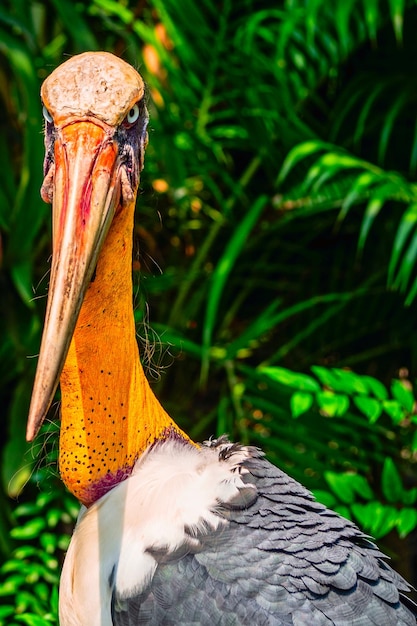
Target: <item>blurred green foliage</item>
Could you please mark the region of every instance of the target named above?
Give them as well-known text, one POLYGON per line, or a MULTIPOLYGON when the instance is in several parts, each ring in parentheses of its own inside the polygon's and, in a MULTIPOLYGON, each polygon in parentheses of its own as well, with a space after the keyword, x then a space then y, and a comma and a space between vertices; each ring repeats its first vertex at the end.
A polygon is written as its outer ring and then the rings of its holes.
POLYGON ((16 540, 18 545, 0 569, 1 580, 0 585, 0 624, 16 623, 37 626, 44 624, 58 624, 58 588, 61 556, 68 546, 70 530, 77 516, 78 506, 72 497, 55 490, 49 493, 40 493, 34 501, 19 505, 13 512, 17 524, 11 531, 12 538, 16 540))
POLYGON ((417 199, 416 37, 417 9, 414 2, 393 0, 281 0, 201 0, 89 0, 83 3, 69 0, 3 0, 0 10, 0 185, 1 272, 0 377, 1 435, 0 548, 2 555, 0 624, 44 624, 56 622, 56 581, 75 509, 56 476, 57 427, 48 423, 34 446, 23 441, 47 289, 50 246, 50 209, 39 200, 43 158, 40 84, 50 71, 71 54, 98 48, 115 52, 140 70, 148 84, 151 135, 141 185, 135 231, 136 312, 144 362, 164 405, 195 440, 227 431, 233 439, 260 444, 274 462, 316 492, 318 497, 350 517, 384 542, 405 575, 412 578, 412 555, 405 536, 415 528, 417 432, 413 386, 417 361, 416 317, 417 199))

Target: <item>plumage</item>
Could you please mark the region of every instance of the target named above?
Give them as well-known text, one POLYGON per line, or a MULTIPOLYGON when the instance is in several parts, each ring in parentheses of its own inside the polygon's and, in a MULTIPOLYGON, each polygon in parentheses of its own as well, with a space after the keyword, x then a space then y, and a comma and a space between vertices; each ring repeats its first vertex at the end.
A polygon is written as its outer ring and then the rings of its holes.
POLYGON ((262 624, 336 624, 340 626, 371 624, 416 624, 415 615, 400 603, 399 591, 409 591, 408 584, 384 563, 382 554, 354 525, 314 501, 304 488, 268 462, 257 449, 235 446, 223 438, 197 449, 191 445, 168 440, 147 453, 137 462, 132 476, 81 513, 63 570, 61 592, 65 602, 62 615, 64 624, 134 625, 139 624, 228 624, 241 625, 262 624), (294 514, 294 497, 297 493, 297 531, 287 532, 286 519, 294 514), (99 528, 100 555, 90 554, 98 549, 92 541, 99 528), (266 521, 272 514, 276 523, 272 531, 266 521), (271 494, 279 505, 271 508, 271 494), (84 589, 84 604, 79 602, 84 589), (100 621, 93 620, 102 611, 100 621), (81 613, 74 616, 74 606, 81 613))
POLYGON ((370 626, 416 626, 417 608, 405 595, 411 588, 388 564, 376 546, 353 524, 317 502, 305 488, 267 461, 260 450, 231 443, 224 437, 195 445, 158 403, 143 374, 135 338, 131 273, 133 213, 147 139, 143 81, 133 68, 109 53, 87 53, 72 58, 52 73, 42 87, 46 123, 43 198, 53 204, 53 258, 45 326, 28 423, 28 438, 33 439, 43 420, 60 377, 61 393, 60 473, 65 483, 83 504, 65 560, 60 585, 60 626, 198 626, 370 626))

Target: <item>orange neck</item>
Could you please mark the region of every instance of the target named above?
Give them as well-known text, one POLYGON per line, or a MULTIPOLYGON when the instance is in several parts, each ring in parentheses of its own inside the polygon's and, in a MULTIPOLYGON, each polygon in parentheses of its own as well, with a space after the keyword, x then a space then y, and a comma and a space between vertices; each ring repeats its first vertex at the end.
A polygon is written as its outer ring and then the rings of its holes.
POLYGON ((130 474, 135 462, 144 450, 158 440, 173 436, 189 440, 164 410, 150 388, 141 366, 136 339, 132 300, 132 239, 134 203, 117 211, 97 264, 95 276, 87 291, 61 377, 62 411, 59 466, 62 478, 67 487, 82 503, 89 505, 130 474))

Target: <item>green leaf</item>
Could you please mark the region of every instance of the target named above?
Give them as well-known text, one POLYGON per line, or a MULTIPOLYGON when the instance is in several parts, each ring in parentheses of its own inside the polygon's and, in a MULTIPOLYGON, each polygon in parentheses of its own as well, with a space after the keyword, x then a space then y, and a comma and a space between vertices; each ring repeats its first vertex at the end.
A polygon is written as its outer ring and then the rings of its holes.
POLYGON ((409 387, 407 382, 400 380, 396 379, 392 381, 391 390, 393 397, 405 408, 407 412, 411 413, 413 410, 415 402, 415 399, 413 394, 409 387))
MULTIPOLYGON (((37 548, 33 546, 28 545, 24 545, 16 548, 17 549, 13 552, 17 560, 18 558, 18 562, 28 558, 28 557, 32 557, 37 554, 37 548)), ((10 560, 6 562, 9 565, 12 561, 10 560)))
POLYGON ((351 473, 343 473, 329 472, 325 472, 325 479, 338 498, 347 504, 351 504, 356 500, 355 493, 362 498, 370 500, 374 498, 374 494, 365 477, 359 474, 351 473))
POLYGON ((374 498, 374 494, 368 482, 365 477, 360 474, 349 474, 350 483, 353 489, 361 498, 365 499, 370 500, 374 498))
POLYGON ((17 517, 32 516, 41 513, 41 507, 35 502, 29 502, 27 503, 23 503, 17 506, 15 510, 15 514, 17 517))
POLYGON ((407 241, 413 229, 415 229, 417 225, 417 203, 412 203, 407 209, 403 215, 397 230, 391 255, 388 273, 388 285, 394 285, 394 280, 395 272, 397 268, 400 257, 404 250, 407 241))
POLYGON ((370 532, 376 539, 380 539, 389 533, 396 525, 398 517, 398 510, 394 507, 387 506, 385 505, 382 509, 380 513, 378 508, 378 514, 374 518, 370 528, 370 532))
POLYGON ((291 412, 293 417, 296 418, 304 413, 309 410, 313 403, 314 399, 311 393, 300 391, 301 392, 296 392, 291 396, 290 403, 291 412))
POLYGON ((323 150, 332 148, 332 146, 323 142, 315 141, 307 141, 295 146, 288 154, 281 168, 276 184, 279 185, 285 180, 291 170, 295 167, 298 162, 323 150))
POLYGON ((15 614, 15 607, 12 605, 3 605, 5 606, 0 606, 0 620, 2 620, 15 614))
POLYGON ((373 398, 364 396, 354 396, 353 401, 356 406, 368 419, 370 423, 375 423, 381 415, 382 411, 382 407, 381 402, 373 398))
POLYGON ((51 507, 51 508, 48 507, 46 514, 46 518, 47 524, 49 528, 54 528, 57 526, 61 519, 62 515, 62 510, 55 507, 51 507))
POLYGON ((361 376, 362 380, 366 386, 373 395, 380 400, 384 400, 388 399, 389 395, 387 390, 385 386, 378 380, 370 376, 361 376))
POLYGON ((403 494, 403 487, 401 478, 395 465, 392 459, 386 456, 384 463, 382 472, 381 483, 382 491, 388 502, 401 502, 403 494))
POLYGON ((262 195, 255 201, 250 209, 243 218, 233 234, 226 247, 222 256, 213 272, 208 295, 203 332, 203 352, 201 376, 201 380, 205 382, 208 373, 209 361, 209 351, 221 296, 225 287, 227 279, 234 265, 237 258, 242 251, 249 235, 256 223, 269 200, 267 196, 262 195))
POLYGON ((348 474, 340 474, 330 471, 323 473, 328 484, 332 490, 341 501, 347 504, 352 504, 355 499, 354 491, 352 483, 348 474))
POLYGON ((322 413, 330 417, 341 416, 345 414, 349 407, 349 398, 345 395, 340 394, 336 394, 330 391, 323 391, 317 393, 316 398, 320 409, 322 413))
POLYGON ((312 378, 306 374, 294 372, 285 368, 275 366, 277 367, 263 367, 259 368, 260 372, 268 377, 275 382, 278 382, 289 387, 304 391, 319 391, 321 386, 312 378))
POLYGON ((334 511, 338 513, 338 514, 346 519, 351 520, 352 520, 352 516, 349 507, 345 505, 338 505, 334 507, 334 511))
POLYGON ((372 519, 374 512, 374 503, 369 503, 365 504, 356 502, 357 503, 352 504, 351 509, 360 527, 365 530, 369 530, 372 523, 372 519))
POLYGON ((344 198, 340 212, 337 219, 340 223, 345 218, 351 206, 363 201, 366 196, 365 194, 371 186, 375 185, 379 180, 380 177, 371 172, 365 171, 355 179, 349 192, 344 198))
POLYGON ((379 18, 378 4, 377 0, 368 0, 367 2, 363 3, 363 5, 365 16, 365 21, 367 26, 369 37, 374 43, 376 40, 377 30, 379 18))
POLYGON ((395 122, 398 117, 401 110, 407 103, 408 98, 408 94, 406 91, 399 94, 395 101, 385 116, 384 123, 380 139, 378 151, 378 162, 380 163, 384 162, 390 139, 392 135, 393 127, 395 122))
POLYGON ((399 402, 395 400, 386 400, 382 403, 384 411, 391 417, 395 425, 402 421, 405 417, 405 410, 399 402))
POLYGON ((387 198, 380 195, 378 196, 374 196, 369 202, 366 208, 359 236, 358 243, 358 248, 360 251, 363 250, 370 229, 375 219, 379 213, 387 198))
POLYGON ((337 504, 337 500, 333 494, 327 491, 321 490, 313 490, 313 494, 316 499, 327 507, 332 508, 337 504))
MULTIPOLYGON (((405 292, 409 284, 409 282, 413 274, 417 256, 417 231, 415 231, 412 236, 408 246, 403 256, 397 275, 393 284, 393 288, 398 289, 403 292, 405 292)), ((407 299, 408 305, 410 303, 407 299)))
POLYGON ((352 504, 351 509, 360 526, 367 532, 377 539, 381 538, 393 529, 397 523, 398 511, 393 507, 383 505, 379 502, 374 501, 366 504, 356 503, 352 504))
POLYGON ((312 366, 311 369, 323 385, 337 391, 338 385, 338 379, 331 369, 320 366, 312 366))
POLYGON ((22 526, 13 528, 11 531, 11 536, 16 539, 32 539, 36 538, 39 534, 45 527, 46 523, 44 519, 40 518, 34 518, 22 526))
POLYGON ((19 588, 24 584, 25 580, 25 576, 21 574, 16 575, 8 576, 7 580, 1 583, 0 584, 0 597, 3 596, 12 595, 16 594, 19 588))
POLYGON ((43 532, 40 537, 40 543, 46 553, 51 554, 53 554, 57 546, 58 536, 53 533, 51 533, 43 532))
POLYGON ((396 39, 399 45, 403 44, 402 43, 402 39, 403 27, 404 16, 405 0, 389 0, 390 12, 396 39))
POLYGON ((405 302, 405 306, 410 306, 414 299, 417 295, 417 276, 416 278, 409 289, 405 302))
POLYGON ((319 379, 323 385, 335 391, 342 392, 348 394, 356 393, 367 394, 368 390, 367 386, 363 379, 363 377, 349 370, 338 368, 328 368, 320 366, 312 366, 311 368, 314 373, 319 379))
POLYGON ((352 393, 367 394, 368 390, 362 376, 359 375, 352 371, 338 368, 332 368, 332 372, 334 373, 336 378, 332 384, 337 386, 332 388, 336 391, 340 391, 351 394, 352 393))
POLYGON ((98 6, 117 17, 125 24, 129 24, 133 21, 134 17, 134 13, 118 2, 114 0, 94 0, 94 5, 98 6))
POLYGON ((402 508, 398 513, 397 522, 397 526, 400 538, 404 538, 417 527, 417 510, 414 508, 402 508))
POLYGON ((50 594, 51 591, 49 586, 45 583, 43 582, 39 582, 34 585, 34 590, 36 597, 40 598, 44 603, 48 602, 50 594))
POLYGON ((92 30, 88 26, 84 19, 77 3, 65 2, 61 0, 52 0, 52 3, 66 26, 79 47, 79 51, 90 50, 98 50, 98 45, 92 30))
POLYGON ((28 307, 33 309, 34 305, 33 290, 31 289, 32 281, 32 263, 28 260, 22 260, 19 264, 15 263, 11 269, 11 273, 15 285, 23 300, 28 307))
POLYGON ((37 502, 38 506, 42 509, 47 506, 56 498, 56 494, 52 492, 46 493, 48 492, 40 492, 37 498, 37 502))
POLYGON ((404 489, 403 488, 402 501, 405 505, 411 505, 417 502, 417 488, 413 488, 408 490, 404 489))
POLYGON ((47 617, 47 616, 42 617, 38 615, 31 613, 27 613, 16 616, 16 620, 28 626, 46 626, 46 624, 54 623, 52 616, 47 617))
POLYGON ((26 419, 30 398, 30 388, 27 384, 25 379, 21 378, 20 382, 14 386, 14 393, 9 411, 9 438, 7 444, 3 449, 2 478, 4 484, 9 494, 13 497, 17 497, 27 482, 32 470, 32 465, 27 457, 27 452, 30 447, 21 435, 26 419), (26 459, 23 464, 21 460, 26 459))

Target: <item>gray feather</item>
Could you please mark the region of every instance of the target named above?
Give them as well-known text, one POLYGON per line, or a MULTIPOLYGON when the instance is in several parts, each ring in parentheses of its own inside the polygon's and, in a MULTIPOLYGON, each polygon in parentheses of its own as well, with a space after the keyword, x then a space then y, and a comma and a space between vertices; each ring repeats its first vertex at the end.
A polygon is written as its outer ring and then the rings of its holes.
POLYGON ((243 465, 250 472, 242 476, 245 483, 256 486, 258 497, 254 498, 253 489, 242 495, 244 502, 237 500, 230 504, 222 503, 219 514, 229 521, 226 529, 211 531, 199 538, 201 549, 194 554, 173 554, 170 559, 154 556, 159 564, 152 580, 139 597, 120 600, 116 587, 113 591, 113 619, 116 626, 158 625, 249 626, 415 626, 417 611, 410 601, 403 601, 399 591, 409 591, 407 583, 387 565, 377 547, 353 524, 316 502, 307 490, 264 459, 256 450, 243 465))

